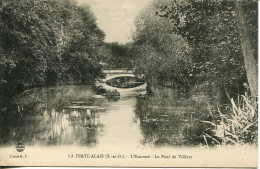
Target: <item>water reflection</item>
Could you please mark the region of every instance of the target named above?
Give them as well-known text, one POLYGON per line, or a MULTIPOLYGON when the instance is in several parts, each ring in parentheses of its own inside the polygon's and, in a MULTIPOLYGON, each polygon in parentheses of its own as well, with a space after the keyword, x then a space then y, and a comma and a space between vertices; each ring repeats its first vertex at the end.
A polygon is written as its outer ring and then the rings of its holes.
POLYGON ((93 146, 97 145, 97 133, 103 126, 99 119, 99 114, 104 113, 103 109, 83 108, 85 109, 77 108, 67 108, 65 107, 72 104, 74 105, 73 101, 80 101, 80 100, 89 105, 96 105, 101 104, 101 100, 98 101, 91 98, 93 94, 90 87, 84 87, 81 86, 77 87, 66 87, 58 89, 39 89, 37 91, 31 91, 16 99, 13 104, 9 105, 7 109, 1 113, 1 121, 0 144, 12 144, 16 142, 21 141, 27 144, 59 145, 70 144, 93 146))
POLYGON ((182 143, 184 139, 182 135, 183 121, 181 117, 180 118, 180 113, 185 111, 186 108, 182 107, 166 106, 166 107, 161 105, 160 102, 150 99, 146 100, 138 99, 138 102, 136 111, 136 115, 139 120, 140 120, 140 124, 144 139, 142 140, 142 144, 149 144, 153 146, 172 145, 182 145, 182 143))
MULTIPOLYGON (((139 147, 144 145, 153 146, 160 146, 173 145, 178 146, 185 145, 186 139, 183 134, 183 130, 189 125, 190 121, 189 119, 191 111, 187 105, 185 106, 179 102, 167 96, 143 98, 130 97, 126 97, 111 101, 110 99, 92 97, 95 95, 90 86, 64 86, 50 89, 43 88, 36 90, 32 90, 20 96, 1 113, 0 126, 0 144, 14 144, 19 141, 29 145, 33 145, 37 144, 44 145, 82 145, 90 147, 115 146, 124 147, 127 143, 127 146, 139 147)), ((178 95, 178 100, 181 100, 178 95)))
POLYGON ((107 104, 106 105, 107 112, 105 116, 101 116, 100 119, 104 125, 104 132, 102 136, 101 138, 100 136, 100 145, 102 146, 121 147, 125 147, 127 144, 127 147, 136 147, 140 146, 140 143, 142 138, 142 134, 141 132, 139 123, 136 123, 135 118, 135 114, 136 98, 134 97, 130 97, 128 98, 122 98, 116 102, 111 102, 107 104))

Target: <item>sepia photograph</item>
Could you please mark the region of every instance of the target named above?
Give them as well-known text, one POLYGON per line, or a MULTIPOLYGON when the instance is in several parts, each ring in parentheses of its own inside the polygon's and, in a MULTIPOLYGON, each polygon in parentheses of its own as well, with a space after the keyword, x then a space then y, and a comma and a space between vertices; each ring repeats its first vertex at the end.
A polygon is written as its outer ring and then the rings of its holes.
POLYGON ((112 167, 258 167, 258 0, 0 0, 0 167, 17 166, 112 167))

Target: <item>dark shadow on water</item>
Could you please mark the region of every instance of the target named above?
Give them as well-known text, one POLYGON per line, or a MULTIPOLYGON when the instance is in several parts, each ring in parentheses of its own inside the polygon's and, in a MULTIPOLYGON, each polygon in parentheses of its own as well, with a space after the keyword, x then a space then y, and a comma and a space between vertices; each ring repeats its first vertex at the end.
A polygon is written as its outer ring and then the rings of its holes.
POLYGON ((189 100, 185 93, 180 92, 172 89, 166 88, 160 88, 154 90, 153 96, 144 99, 140 98, 137 99, 137 104, 135 112, 137 117, 140 121, 140 125, 144 138, 142 141, 142 144, 149 144, 156 147, 165 146, 186 146, 184 147, 198 145, 204 141, 202 137, 202 133, 206 127, 200 120, 207 118, 209 114, 202 111, 205 109, 205 105, 198 106, 189 100))

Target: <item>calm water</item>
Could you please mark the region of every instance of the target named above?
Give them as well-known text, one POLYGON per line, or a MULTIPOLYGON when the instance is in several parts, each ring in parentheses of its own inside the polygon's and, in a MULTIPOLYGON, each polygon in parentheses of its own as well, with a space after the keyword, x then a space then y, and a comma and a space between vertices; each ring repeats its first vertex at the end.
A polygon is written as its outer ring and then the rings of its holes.
POLYGON ((175 92, 167 90, 162 90, 159 95, 147 98, 138 98, 134 96, 125 97, 118 99, 110 99, 97 97, 90 86, 59 86, 61 87, 43 88, 30 90, 25 92, 10 102, 12 103, 1 113, 0 126, 0 145, 12 145, 18 142, 22 142, 28 145, 75 145, 93 147, 115 145, 130 145, 135 147, 146 146, 154 147, 159 146, 186 146, 190 144, 191 135, 188 128, 194 125, 194 111, 195 107, 187 104, 184 96, 175 92))

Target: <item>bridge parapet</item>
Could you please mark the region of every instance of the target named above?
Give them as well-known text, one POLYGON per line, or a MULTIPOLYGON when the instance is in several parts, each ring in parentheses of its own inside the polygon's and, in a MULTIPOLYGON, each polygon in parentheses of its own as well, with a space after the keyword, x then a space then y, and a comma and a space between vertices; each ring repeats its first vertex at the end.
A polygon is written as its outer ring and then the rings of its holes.
POLYGON ((119 70, 104 70, 102 71, 106 74, 133 74, 135 73, 131 70, 121 70, 117 69, 119 70))
POLYGON ((114 78, 120 77, 124 77, 126 76, 131 77, 135 77, 134 72, 131 70, 130 70, 115 69, 111 70, 103 70, 104 74, 105 72, 106 78, 102 79, 102 81, 106 81, 114 78))

